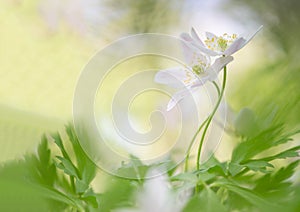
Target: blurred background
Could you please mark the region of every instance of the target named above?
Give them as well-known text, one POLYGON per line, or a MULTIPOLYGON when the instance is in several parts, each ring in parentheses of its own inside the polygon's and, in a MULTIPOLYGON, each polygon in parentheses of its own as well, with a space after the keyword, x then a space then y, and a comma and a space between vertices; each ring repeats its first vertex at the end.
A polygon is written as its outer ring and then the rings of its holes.
MULTIPOLYGON (((105 0, 0 0, 0 162, 0 166, 5 168, 3 164, 22 159, 24 154, 34 152, 42 134, 62 130, 65 124, 72 120, 72 109, 73 97, 77 81, 83 68, 95 53, 117 39, 138 33, 154 32, 177 36, 182 32, 188 32, 193 25, 199 31, 211 31, 217 34, 230 33, 241 33, 255 30, 259 25, 264 25, 263 29, 249 45, 234 55, 235 61, 229 65, 229 75, 226 98, 235 114, 245 107, 251 108, 253 112, 246 113, 246 127, 256 126, 259 119, 263 120, 274 113, 275 121, 286 125, 287 130, 299 128, 300 110, 300 47, 300 1, 294 0, 251 0, 214 0, 208 1, 186 0, 182 1, 168 0, 129 0, 125 1, 105 0)), ((17 204, 21 205, 32 205, 44 200, 32 190, 30 185, 22 184, 10 176, 21 179, 24 167, 14 165, 0 171, 0 184, 1 188, 0 201, 11 199, 11 207, 15 206, 16 192, 19 196, 17 204)), ((216 154, 223 159, 227 159, 234 143, 225 134, 216 154)), ((140 101, 138 109, 145 108, 146 113, 149 101, 140 101)), ((37 212, 44 209, 36 207, 37 212)))
MULTIPOLYGON (((149 0, 138 1, 134 0, 123 1, 109 0, 2 0, 0 4, 0 126, 0 162, 21 158, 23 154, 34 150, 42 133, 55 131, 61 129, 65 123, 72 119, 72 106, 73 96, 77 80, 82 70, 90 58, 98 51, 116 39, 133 34, 151 32, 169 34, 177 37, 181 32, 188 32, 193 25, 197 30, 212 31, 216 33, 233 32, 241 33, 256 29, 260 24, 264 25, 263 31, 247 46, 235 55, 235 62, 228 67, 230 71, 226 97, 235 112, 246 106, 261 111, 267 108, 276 108, 280 120, 286 122, 291 129, 299 125, 300 75, 299 70, 300 66, 298 53, 300 32, 299 22, 300 18, 299 9, 300 3, 295 0, 261 1, 257 0, 253 1, 221 0, 205 1, 187 0, 183 1, 149 0)), ((219 154, 227 157, 226 146, 222 142, 219 154)))

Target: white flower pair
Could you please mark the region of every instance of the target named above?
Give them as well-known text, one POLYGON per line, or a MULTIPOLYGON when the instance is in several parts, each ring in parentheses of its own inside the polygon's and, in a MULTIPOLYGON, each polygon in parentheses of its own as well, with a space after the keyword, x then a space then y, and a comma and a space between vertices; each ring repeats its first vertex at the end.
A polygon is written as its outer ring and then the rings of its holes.
POLYGON ((155 79, 156 82, 178 88, 184 88, 174 94, 168 104, 167 111, 171 110, 174 106, 188 94, 208 81, 214 81, 217 77, 219 72, 229 63, 233 60, 232 54, 233 54, 242 48, 261 30, 262 26, 260 26, 256 31, 249 36, 241 36, 224 34, 221 36, 217 36, 209 32, 205 32, 206 40, 201 40, 193 27, 190 34, 182 33, 180 37, 182 39, 185 62, 184 67, 176 67, 160 71, 156 74, 155 79))

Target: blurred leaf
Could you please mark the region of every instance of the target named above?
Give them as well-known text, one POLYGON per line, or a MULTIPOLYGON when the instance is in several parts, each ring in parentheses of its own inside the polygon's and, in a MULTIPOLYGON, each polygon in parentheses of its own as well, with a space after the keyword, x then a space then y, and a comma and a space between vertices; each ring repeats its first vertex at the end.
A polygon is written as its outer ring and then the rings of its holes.
POLYGON ((61 163, 57 164, 57 167, 61 169, 67 174, 71 176, 76 177, 78 180, 79 178, 77 173, 77 169, 76 168, 71 161, 67 159, 60 156, 57 156, 55 157, 61 161, 61 163))
POLYGON ((193 183, 197 184, 198 180, 198 177, 193 173, 181 173, 172 177, 171 178, 172 181, 184 181, 193 183))
POLYGON ((38 147, 37 155, 26 155, 25 158, 26 162, 28 165, 30 180, 32 180, 48 186, 53 186, 56 178, 56 169, 51 157, 51 152, 48 146, 48 141, 45 135, 43 135, 42 138, 41 142, 38 147))
POLYGON ((74 153, 75 153, 73 159, 65 148, 62 140, 60 134, 54 134, 53 137, 55 142, 61 151, 62 156, 55 156, 61 162, 56 164, 57 168, 62 169, 66 174, 70 176, 71 187, 72 185, 71 193, 76 192, 72 195, 79 195, 80 200, 84 200, 88 208, 90 203, 94 208, 98 208, 98 200, 99 196, 93 192, 90 184, 96 175, 96 166, 89 158, 85 153, 80 145, 73 126, 70 124, 66 126, 66 132, 68 136, 69 140, 68 141, 71 146, 74 153))
POLYGON ((221 163, 217 158, 213 155, 201 166, 203 170, 205 170, 210 173, 214 173, 220 176, 225 176, 227 172, 227 166, 226 162, 221 163))
POLYGON ((283 133, 283 126, 281 125, 277 125, 277 126, 269 128, 270 129, 265 130, 256 136, 252 138, 250 138, 245 141, 240 143, 233 151, 231 161, 234 163, 239 163, 250 159, 262 152, 266 150, 281 144, 283 144, 287 142, 292 140, 291 137, 292 136, 298 133, 299 133, 299 131, 295 131, 290 133, 283 133))
POLYGON ((82 198, 83 199, 91 204, 93 208, 98 208, 99 204, 98 198, 99 200, 100 195, 95 193, 94 192, 90 187, 83 195, 82 198))
POLYGON ((266 169, 268 167, 274 168, 275 167, 271 164, 263 160, 255 160, 257 161, 252 161, 245 163, 241 164, 244 166, 250 169, 250 170, 263 172, 265 173, 267 172, 266 169))
POLYGON ((66 125, 66 131, 70 141, 71 141, 75 155, 78 167, 78 172, 82 174, 81 177, 83 181, 87 184, 89 184, 94 178, 96 174, 96 166, 87 156, 80 145, 74 129, 70 123, 67 127, 66 125))
POLYGON ((76 193, 80 193, 78 194, 84 193, 89 187, 89 183, 88 185, 85 181, 78 179, 76 179, 75 183, 76 193))
POLYGON ((259 129, 257 122, 257 118, 255 114, 251 109, 247 108, 244 108, 240 110, 234 122, 234 126, 237 134, 242 136, 245 137, 250 137, 254 136, 258 133, 259 129))
POLYGON ((202 192, 198 195, 195 195, 195 196, 191 198, 183 210, 183 212, 201 212, 199 211, 208 212, 221 212, 228 211, 224 205, 221 202, 220 198, 216 195, 214 191, 207 187, 205 187, 205 189, 201 191, 202 192))
POLYGON ((253 192, 250 190, 242 187, 233 183, 233 182, 224 179, 219 181, 218 181, 215 183, 237 194, 242 197, 249 202, 254 205, 261 209, 268 209, 276 207, 276 206, 267 201, 254 192, 253 192))
POLYGON ((291 185, 285 181, 288 180, 294 173, 295 169, 298 165, 299 164, 299 160, 296 161, 290 164, 286 167, 284 167, 280 169, 276 172, 267 174, 256 180, 256 185, 254 189, 255 190, 258 192, 264 193, 267 192, 271 192, 275 190, 279 190, 283 187, 287 187, 291 185))
POLYGON ((135 184, 129 180, 118 178, 113 178, 108 184, 109 186, 105 192, 101 195, 100 204, 100 211, 107 212, 109 212, 116 208, 128 207, 133 205, 132 195, 136 188, 137 188, 135 184))
POLYGON ((300 150, 300 146, 297 146, 293 147, 277 154, 263 158, 251 160, 247 160, 251 162, 264 161, 272 161, 278 159, 282 159, 291 158, 299 156, 299 152, 298 151, 300 150))

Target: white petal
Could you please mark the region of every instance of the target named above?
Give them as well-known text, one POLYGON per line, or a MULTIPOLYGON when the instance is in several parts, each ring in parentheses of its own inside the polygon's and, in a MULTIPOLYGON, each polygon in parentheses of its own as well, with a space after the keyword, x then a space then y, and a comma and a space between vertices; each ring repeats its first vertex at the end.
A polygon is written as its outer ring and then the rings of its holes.
POLYGON ((209 81, 211 77, 208 73, 207 75, 199 77, 198 79, 199 80, 195 82, 191 87, 192 88, 194 88, 199 87, 203 85, 208 81, 209 81))
POLYGON ((187 33, 181 33, 180 38, 187 42, 193 42, 193 38, 187 33))
POLYGON ((218 51, 214 51, 205 47, 203 47, 199 45, 200 46, 197 46, 201 52, 202 51, 205 55, 206 54, 209 56, 218 56, 223 54, 223 53, 218 51))
POLYGON ((222 52, 218 52, 208 49, 205 45, 201 45, 200 43, 195 41, 190 35, 186 33, 182 33, 180 36, 183 41, 188 47, 195 50, 195 51, 199 51, 199 50, 203 53, 208 55, 209 56, 215 56, 222 55, 222 52))
POLYGON ((186 33, 182 33, 180 36, 180 37, 185 44, 187 44, 187 46, 191 48, 195 48, 197 51, 197 48, 199 45, 190 35, 186 33))
POLYGON ((202 47, 206 46, 204 44, 198 35, 195 29, 192 27, 191 32, 191 36, 195 41, 199 43, 199 45, 204 46, 202 47))
POLYGON ((230 45, 230 47, 223 53, 226 55, 231 55, 242 48, 251 41, 256 34, 263 28, 262 24, 256 31, 248 36, 243 36, 235 41, 234 43, 230 45), (240 40, 241 39, 243 40, 240 40))
POLYGON ((177 103, 179 103, 182 99, 188 95, 191 95, 191 89, 188 89, 186 88, 182 90, 175 93, 172 97, 167 106, 167 111, 169 111, 175 107, 177 103))
POLYGON ((245 44, 246 40, 243 38, 241 37, 237 39, 224 51, 224 55, 228 56, 231 55, 241 49, 245 44))
POLYGON ((243 46, 244 46, 253 39, 256 34, 263 28, 262 24, 256 31, 248 36, 247 35, 247 39, 245 36, 246 41, 243 46))
POLYGON ((220 116, 223 123, 225 122, 225 123, 231 127, 234 125, 234 120, 235 120, 237 115, 232 108, 226 101, 222 100, 219 108, 220 116))
POLYGON ((175 68, 165 69, 167 70, 162 70, 156 73, 155 78, 154 76, 154 81, 158 83, 163 84, 176 88, 180 88, 188 86, 192 84, 196 81, 198 80, 194 74, 190 71, 181 67, 173 67, 175 68))
POLYGON ((199 49, 187 44, 184 41, 182 45, 183 47, 183 52, 185 60, 188 66, 193 67, 194 65, 198 65, 200 60, 203 64, 208 64, 210 63, 210 59, 209 57, 204 55, 199 49))
POLYGON ((210 70, 208 70, 209 76, 209 80, 212 81, 216 79, 219 73, 224 67, 225 66, 233 60, 233 57, 231 56, 227 56, 225 57, 221 57, 215 60, 214 64, 210 67, 210 70))
POLYGON ((193 63, 197 57, 198 58, 202 59, 205 57, 203 56, 202 56, 198 49, 185 42, 182 42, 182 45, 183 53, 185 61, 187 64, 188 65, 192 67, 193 63))
POLYGON ((214 34, 210 32, 207 32, 205 33, 207 38, 210 39, 211 39, 215 37, 215 38, 218 37, 214 34))

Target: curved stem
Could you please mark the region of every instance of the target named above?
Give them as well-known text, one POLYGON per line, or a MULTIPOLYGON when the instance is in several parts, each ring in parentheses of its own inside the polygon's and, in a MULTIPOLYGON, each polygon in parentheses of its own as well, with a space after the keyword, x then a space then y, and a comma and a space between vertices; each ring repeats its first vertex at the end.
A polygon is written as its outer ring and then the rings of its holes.
POLYGON ((200 163, 201 153, 205 136, 207 132, 209 126, 219 106, 224 93, 225 87, 226 86, 227 70, 226 65, 224 68, 223 81, 221 90, 217 103, 214 108, 213 111, 209 117, 204 129, 199 145, 198 150, 197 158, 197 162, 196 167, 197 165, 197 171, 199 171, 200 167, 200 163))
POLYGON ((192 139, 188 148, 186 157, 185 162, 184 171, 185 173, 188 169, 188 161, 190 156, 190 152, 196 138, 203 127, 208 120, 209 118, 208 116, 206 119, 200 126, 194 135, 192 139))
MULTIPOLYGON (((187 151, 186 159, 185 160, 184 171, 185 173, 188 169, 188 163, 190 155, 190 152, 192 147, 194 143, 196 138, 205 124, 209 119, 210 116, 208 116, 202 124, 201 124, 191 140, 187 151)), ((220 89, 216 82, 214 81, 211 82, 214 84, 214 85, 217 91, 218 95, 219 98, 221 94, 221 93, 220 89)))
POLYGON ((216 89, 219 97, 220 97, 221 93, 220 89, 216 82, 214 81, 212 81, 212 82, 216 89))

